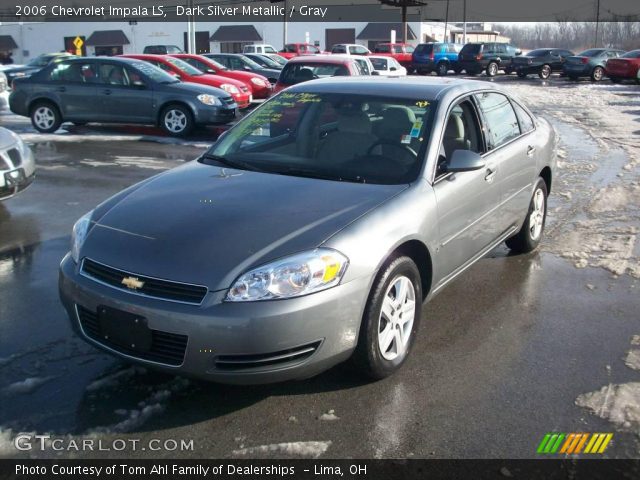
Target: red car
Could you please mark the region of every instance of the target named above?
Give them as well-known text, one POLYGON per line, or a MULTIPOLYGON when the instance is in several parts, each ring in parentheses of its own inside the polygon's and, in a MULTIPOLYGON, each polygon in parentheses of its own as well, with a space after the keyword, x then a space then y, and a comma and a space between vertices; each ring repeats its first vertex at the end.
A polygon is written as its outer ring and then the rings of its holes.
POLYGON ((406 68, 408 73, 413 73, 412 62, 412 55, 414 51, 414 47, 411 45, 403 43, 378 43, 374 49, 374 55, 389 56, 395 58, 400 64, 406 68))
POLYGON ((299 56, 304 55, 308 55, 317 54, 321 53, 320 49, 314 45, 306 43, 293 43, 289 44, 286 44, 283 50, 277 53, 286 59, 290 59, 299 56))
POLYGON ((252 94, 250 89, 242 82, 216 75, 197 69, 185 62, 167 55, 143 54, 128 54, 121 57, 134 58, 148 62, 176 76, 185 82, 194 83, 220 88, 230 94, 241 109, 249 107, 252 101, 252 94))
POLYGON ((289 60, 281 72, 275 87, 275 92, 279 92, 283 89, 296 84, 315 79, 336 76, 354 76, 361 75, 361 71, 356 63, 357 59, 346 57, 339 57, 331 55, 325 56, 302 56, 293 58, 289 60))
POLYGON ((640 68, 640 49, 630 51, 618 58, 613 58, 608 60, 605 67, 606 73, 613 83, 618 83, 624 79, 633 79, 640 83, 640 76, 639 72, 640 68))

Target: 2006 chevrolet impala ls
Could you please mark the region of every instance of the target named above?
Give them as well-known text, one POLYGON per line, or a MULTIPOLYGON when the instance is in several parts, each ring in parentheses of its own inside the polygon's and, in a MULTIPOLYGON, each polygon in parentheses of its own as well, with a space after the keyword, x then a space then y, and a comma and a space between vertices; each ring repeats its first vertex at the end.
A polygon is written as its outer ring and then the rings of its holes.
POLYGON ((122 191, 79 219, 73 229, 71 252, 61 261, 60 294, 76 331, 89 342, 120 357, 171 372, 228 383, 257 383, 309 377, 351 357, 363 372, 376 379, 389 375, 403 364, 414 345, 423 303, 503 240, 513 251, 528 252, 537 247, 544 230, 547 199, 554 176, 556 136, 548 122, 534 116, 522 103, 486 82, 451 80, 362 78, 326 78, 290 87, 241 120, 196 161, 148 179, 122 191))

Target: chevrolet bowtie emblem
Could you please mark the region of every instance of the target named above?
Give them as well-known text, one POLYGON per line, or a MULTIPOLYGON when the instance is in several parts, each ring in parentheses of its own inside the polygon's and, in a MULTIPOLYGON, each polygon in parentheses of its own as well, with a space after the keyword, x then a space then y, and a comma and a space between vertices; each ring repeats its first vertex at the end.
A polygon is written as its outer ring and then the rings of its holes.
POLYGON ((128 288, 134 290, 140 289, 144 286, 145 282, 139 280, 138 278, 134 277, 126 277, 120 282, 128 288))

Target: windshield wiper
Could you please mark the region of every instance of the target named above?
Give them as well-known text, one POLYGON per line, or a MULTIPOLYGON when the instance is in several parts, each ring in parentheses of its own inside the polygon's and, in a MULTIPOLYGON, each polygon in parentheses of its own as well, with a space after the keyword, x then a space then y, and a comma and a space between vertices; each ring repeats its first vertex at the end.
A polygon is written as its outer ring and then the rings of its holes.
MULTIPOLYGON (((212 154, 205 154, 200 158, 203 160, 212 160, 216 162, 232 168, 257 172, 264 172, 264 170, 249 163, 238 160, 231 160, 223 156, 216 155, 212 154)), ((209 162, 205 162, 201 162, 206 164, 211 165, 209 162)))
POLYGON ((319 179, 338 181, 343 181, 355 183, 366 183, 366 179, 359 176, 351 177, 324 173, 309 169, 305 169, 297 167, 287 167, 289 168, 275 170, 273 173, 296 176, 319 179))

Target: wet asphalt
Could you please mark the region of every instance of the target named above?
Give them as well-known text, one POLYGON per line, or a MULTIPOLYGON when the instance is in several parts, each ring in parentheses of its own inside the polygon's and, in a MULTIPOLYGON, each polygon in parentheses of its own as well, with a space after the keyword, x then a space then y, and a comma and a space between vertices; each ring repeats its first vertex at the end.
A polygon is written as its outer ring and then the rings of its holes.
MULTIPOLYGON (((215 136, 215 131, 202 130, 186 142, 172 142, 152 128, 77 126, 58 136, 38 136, 25 121, 6 112, 0 113, 0 125, 23 133, 34 149, 38 163, 37 180, 28 190, 0 205, 0 431, 80 435, 90 433, 107 438, 193 439, 194 451, 182 452, 125 451, 125 457, 241 457, 243 448, 289 442, 327 441, 326 458, 531 458, 546 432, 616 432, 607 457, 638 457, 640 446, 634 432, 621 430, 573 404, 577 396, 611 383, 640 382, 640 373, 623 365, 633 335, 640 335, 639 298, 640 283, 627 275, 616 278, 601 268, 576 269, 573 264, 551 253, 558 224, 566 220, 561 213, 549 215, 546 241, 538 251, 528 255, 512 255, 501 246, 471 268, 423 308, 423 319, 412 356, 401 371, 382 382, 366 383, 343 364, 310 380, 265 386, 237 387, 182 380, 131 366, 88 345, 73 334, 57 293, 57 266, 69 248, 70 230, 76 219, 115 192, 161 171, 194 159, 215 136), (320 421, 319 416, 331 410, 337 419, 320 421), (137 421, 125 423, 133 410, 139 413, 137 421)), ((579 161, 592 146, 580 129, 554 121, 569 160, 579 161)), ((599 182, 607 173, 605 169, 583 174, 576 182, 599 182)), ((95 452, 89 456, 123 456, 123 452, 95 452)), ((552 212, 564 199, 551 196, 552 212)), ((18 455, 6 447, 0 454, 18 455)))

